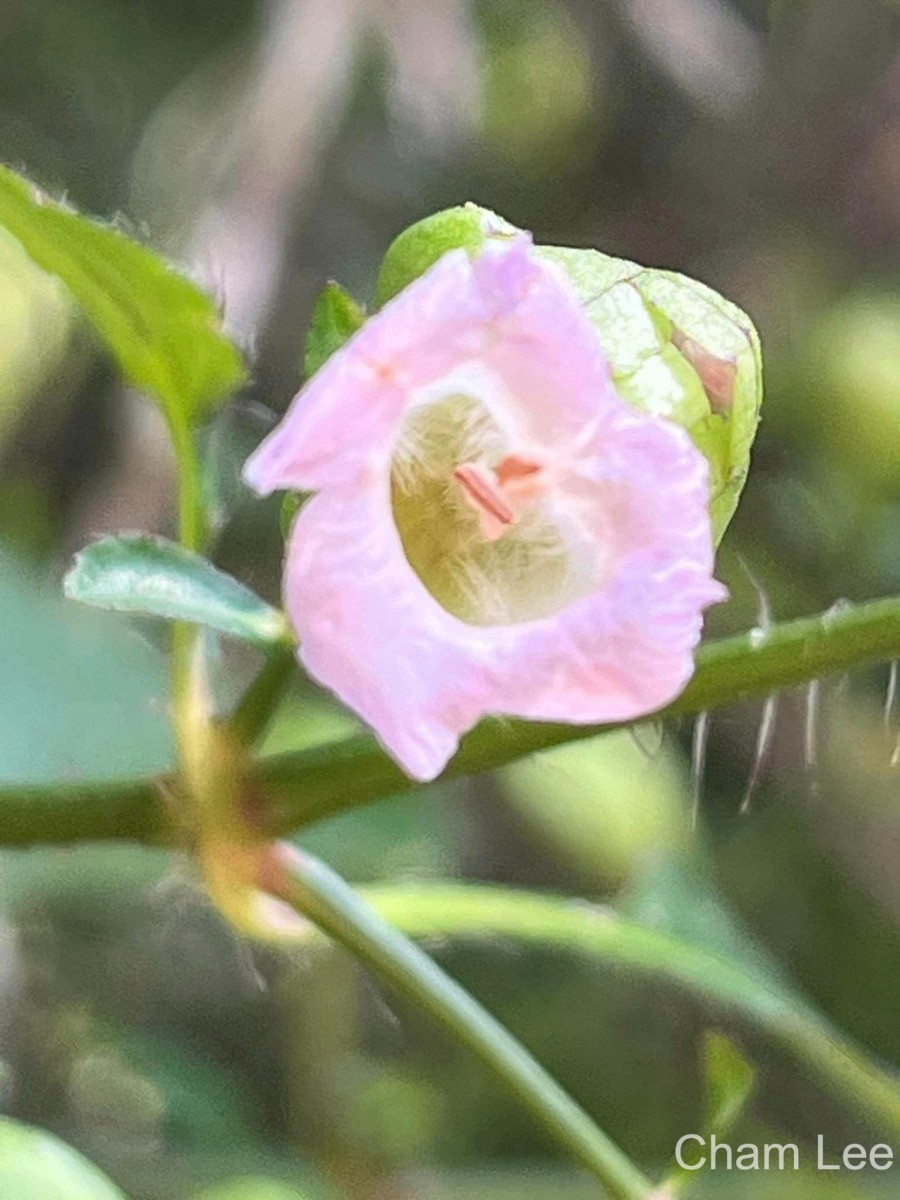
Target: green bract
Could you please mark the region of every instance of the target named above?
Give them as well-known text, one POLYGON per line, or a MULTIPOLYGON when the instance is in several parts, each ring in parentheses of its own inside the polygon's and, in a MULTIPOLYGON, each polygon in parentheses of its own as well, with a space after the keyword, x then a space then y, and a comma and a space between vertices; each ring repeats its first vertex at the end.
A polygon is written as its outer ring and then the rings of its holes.
POLYGON ((318 297, 312 313, 310 328, 306 338, 304 358, 304 372, 307 379, 315 374, 334 351, 338 349, 361 327, 365 320, 365 311, 337 282, 329 281, 318 297))
MULTIPOLYGON (((758 337, 750 319, 740 309, 703 284, 673 272, 648 268, 589 249, 539 246, 540 254, 564 267, 598 332, 620 393, 631 405, 684 426, 710 463, 710 507, 716 540, 720 539, 735 510, 747 472, 762 399, 761 355, 758 337)), ((385 255, 378 282, 377 299, 380 305, 410 283, 449 250, 461 247, 476 255, 491 237, 508 237, 516 229, 488 210, 470 204, 443 211, 415 224, 398 236, 385 255)))

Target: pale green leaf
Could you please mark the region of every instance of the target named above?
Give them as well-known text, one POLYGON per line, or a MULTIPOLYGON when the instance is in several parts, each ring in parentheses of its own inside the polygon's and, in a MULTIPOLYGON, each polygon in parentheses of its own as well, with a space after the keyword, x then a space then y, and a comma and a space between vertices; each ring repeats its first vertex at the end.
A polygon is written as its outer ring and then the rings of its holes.
POLYGON ((649 269, 587 249, 541 247, 539 253, 564 267, 598 332, 619 392, 634 407, 683 425, 710 464, 710 506, 716 539, 720 539, 735 510, 746 477, 762 401, 761 355, 758 337, 750 319, 740 309, 700 282, 669 271, 649 269))
POLYGON ((610 256, 593 249, 553 246, 537 247, 541 256, 562 266, 565 270, 583 303, 590 304, 606 291, 616 284, 630 279, 642 269, 639 265, 628 260, 610 256))
POLYGON ((84 217, 65 204, 52 199, 32 183, 6 167, 0 166, 0 221, 39 266, 64 282, 131 384, 151 394, 161 404, 170 421, 183 425, 194 421, 241 386, 245 370, 238 349, 223 335, 214 301, 160 257, 115 228, 84 217))
MULTIPOLYGON (((757 332, 749 317, 738 307, 701 282, 673 272, 658 270, 645 270, 633 281, 647 303, 662 311, 682 336, 720 362, 734 364, 733 383, 724 402, 708 396, 706 416, 684 424, 708 459, 711 467, 712 513, 718 532, 723 532, 737 505, 749 467, 751 449, 758 427, 763 396, 761 349, 757 332)), ((694 365, 682 344, 679 356, 694 365)))
POLYGON ((169 541, 147 535, 128 535, 103 539, 81 550, 63 585, 67 597, 95 607, 165 618, 207 626, 229 635, 266 646, 289 641, 289 633, 283 615, 229 575, 216 568, 209 561, 169 541))

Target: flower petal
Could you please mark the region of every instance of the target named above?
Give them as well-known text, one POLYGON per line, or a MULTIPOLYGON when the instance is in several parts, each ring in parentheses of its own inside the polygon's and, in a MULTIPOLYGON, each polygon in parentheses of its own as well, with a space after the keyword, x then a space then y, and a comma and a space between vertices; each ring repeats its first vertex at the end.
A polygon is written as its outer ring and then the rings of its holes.
POLYGON ((278 489, 309 490, 347 482, 361 471, 383 465, 383 456, 413 393, 465 363, 480 362, 496 372, 516 394, 530 418, 532 436, 538 441, 576 430, 596 412, 603 399, 618 402, 598 338, 563 270, 532 255, 530 240, 524 235, 490 247, 473 264, 464 251, 451 252, 371 318, 296 396, 283 420, 244 465, 244 481, 263 495, 278 489), (565 395, 565 404, 547 405, 547 397, 565 395))
POLYGON ((479 665, 461 647, 455 621, 428 593, 405 559, 392 521, 388 501, 371 486, 331 489, 313 498, 299 513, 291 533, 285 572, 285 603, 299 638, 299 658, 311 676, 329 688, 373 727, 385 747, 414 778, 425 780, 437 775, 456 749, 459 733, 477 720, 480 711, 470 698, 484 691, 478 684, 479 665))
POLYGON ((371 465, 374 451, 390 442, 412 390, 448 372, 458 361, 478 355, 478 337, 488 315, 480 289, 476 288, 470 262, 464 250, 446 254, 438 263, 367 321, 296 396, 282 422, 245 463, 244 480, 261 495, 279 489, 308 490, 343 483, 371 465))
MULTIPOLYGON (((706 462, 680 428, 627 407, 615 391, 597 334, 564 273, 533 254, 527 237, 489 245, 473 263, 464 252, 451 252, 374 316, 296 398, 284 421, 249 460, 244 477, 261 493, 281 487, 323 490, 302 509, 291 532, 285 571, 285 602, 300 640, 299 656, 309 672, 369 722, 389 752, 417 779, 431 779, 443 769, 465 731, 488 713, 583 723, 626 721, 658 709, 677 695, 691 675, 705 607, 725 595, 713 578, 706 462), (547 504, 574 533, 574 554, 591 566, 586 591, 539 618, 504 624, 471 624, 448 612, 428 590, 406 558, 392 507, 392 459, 407 412, 419 402, 455 403, 457 389, 480 402, 511 408, 504 429, 527 444, 508 447, 513 458, 530 449, 556 484, 547 504)), ((480 463, 450 463, 448 482, 462 465, 473 479, 492 478, 480 463)), ((441 511, 438 506, 435 549, 440 556, 441 511)))
POLYGON ((700 638, 703 607, 724 597, 724 589, 710 577, 712 552, 705 483, 706 464, 681 429, 626 411, 620 424, 621 446, 607 436, 608 457, 626 471, 629 453, 641 459, 631 499, 635 525, 610 585, 545 619, 504 626, 471 626, 448 614, 426 590, 403 556, 384 491, 373 485, 331 489, 311 500, 294 524, 285 568, 285 602, 300 640, 300 658, 307 670, 373 727, 386 749, 418 780, 433 779, 453 756, 461 735, 488 713, 581 723, 627 721, 662 707, 680 692, 693 671, 693 652, 700 638), (635 436, 635 430, 653 438, 652 453, 635 436), (653 489, 642 486, 652 474, 653 489))

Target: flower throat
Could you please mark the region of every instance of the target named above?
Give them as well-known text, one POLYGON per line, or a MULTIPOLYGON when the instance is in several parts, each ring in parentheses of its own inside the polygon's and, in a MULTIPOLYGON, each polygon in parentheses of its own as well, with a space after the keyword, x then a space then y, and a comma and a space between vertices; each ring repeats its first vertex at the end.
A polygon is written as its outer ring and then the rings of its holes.
POLYGON ((414 407, 406 418, 392 459, 391 498, 395 522, 406 558, 428 591, 449 613, 472 625, 493 625, 519 622, 549 616, 574 597, 569 549, 555 521, 542 485, 540 465, 528 457, 511 451, 502 432, 484 404, 473 396, 455 394, 414 407))

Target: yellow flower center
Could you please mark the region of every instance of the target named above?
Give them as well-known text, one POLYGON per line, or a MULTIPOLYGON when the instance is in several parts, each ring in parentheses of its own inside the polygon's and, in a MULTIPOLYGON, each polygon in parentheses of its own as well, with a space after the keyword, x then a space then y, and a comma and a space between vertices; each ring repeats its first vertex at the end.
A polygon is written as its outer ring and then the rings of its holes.
POLYGON ((506 436, 484 403, 475 397, 457 393, 414 406, 406 417, 392 460, 391 495, 394 519, 407 560, 432 596, 451 614, 470 624, 483 626, 521 622, 550 615, 588 589, 583 563, 562 531, 542 466, 531 454, 510 452, 506 436))

